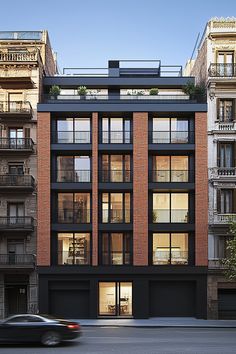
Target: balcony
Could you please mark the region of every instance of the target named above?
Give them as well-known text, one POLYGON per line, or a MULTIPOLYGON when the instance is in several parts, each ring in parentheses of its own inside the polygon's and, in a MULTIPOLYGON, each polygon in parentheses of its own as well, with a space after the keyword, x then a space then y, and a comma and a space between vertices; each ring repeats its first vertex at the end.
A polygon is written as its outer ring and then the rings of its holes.
POLYGON ((66 170, 57 170, 57 182, 64 183, 76 183, 91 182, 91 171, 89 170, 76 170, 72 171, 66 170))
POLYGON ((34 227, 34 218, 25 216, 0 216, 0 230, 3 231, 33 231, 34 227))
POLYGON ((225 267, 222 263, 222 260, 220 259, 212 259, 208 261, 208 268, 211 269, 221 269, 221 270, 225 269, 225 267))
POLYGON ((32 139, 30 138, 0 138, 0 153, 11 152, 27 152, 29 153, 33 152, 33 146, 34 144, 32 139))
POLYGON ((33 191, 35 187, 35 181, 33 176, 29 175, 11 175, 8 174, 4 175, 0 175, 0 188, 1 192, 10 190, 12 191, 25 190, 33 191))
POLYGON ((192 181, 194 176, 193 173, 195 171, 183 170, 152 170, 151 173, 150 178, 150 182, 158 183, 169 182, 181 182, 179 183, 189 182, 191 177, 192 181))
POLYGON ((235 123, 234 121, 218 121, 220 122, 216 122, 216 130, 222 132, 235 132, 236 128, 235 123))
POLYGON ((131 259, 131 253, 129 252, 116 252, 113 251, 109 252, 102 252, 102 257, 101 255, 102 261, 102 265, 130 265, 132 264, 131 259))
POLYGON ((101 143, 104 144, 130 144, 131 142, 131 131, 129 130, 124 130, 120 131, 116 130, 117 131, 113 131, 109 130, 111 131, 102 131, 102 139, 101 143))
POLYGON ((149 131, 149 143, 152 144, 186 144, 190 143, 193 144, 194 142, 194 132, 192 131, 149 131))
POLYGON ((227 214, 223 214, 215 213, 212 215, 210 215, 209 220, 210 224, 221 225, 225 225, 229 224, 233 222, 236 222, 236 214, 231 213, 227 214))
POLYGON ((153 265, 187 265, 188 263, 188 251, 172 250, 168 250, 164 251, 160 250, 155 250, 157 251, 153 251, 153 265))
POLYGON ((99 171, 99 181, 103 183, 120 183, 131 182, 131 171, 129 170, 101 170, 103 171, 99 171))
POLYGON ((0 254, 0 269, 26 269, 34 269, 36 261, 35 256, 32 254, 18 254, 10 253, 8 254, 0 254))
POLYGON ((71 224, 79 224, 90 223, 90 209, 58 209, 58 223, 71 224))
POLYGON ((211 63, 209 69, 208 68, 208 73, 210 77, 236 77, 236 64, 230 63, 224 63, 226 64, 221 63, 219 64, 215 63, 211 63))
POLYGON ((153 209, 152 222, 155 223, 187 223, 189 222, 189 218, 188 211, 187 209, 153 209))
POLYGON ((91 254, 89 251, 85 251, 80 249, 79 251, 64 251, 58 252, 58 265, 90 265, 91 263, 91 254))
POLYGON ((58 132, 53 132, 52 138, 52 142, 58 144, 90 144, 91 142, 91 132, 89 131, 56 131, 58 132))
POLYGON ((231 179, 235 180, 236 172, 236 167, 216 167, 212 168, 209 168, 209 179, 225 179, 228 181, 233 180, 231 179))
POLYGON ((0 101, 0 117, 2 120, 5 119, 9 120, 10 119, 14 119, 18 120, 23 119, 31 119, 32 117, 33 111, 30 102, 26 101, 9 101, 11 102, 5 101, 0 101))
POLYGON ((37 51, 29 52, 19 52, 15 51, 17 52, 0 53, 0 64, 7 63, 12 62, 10 63, 17 62, 15 63, 24 62, 34 62, 38 60, 38 53, 37 51))

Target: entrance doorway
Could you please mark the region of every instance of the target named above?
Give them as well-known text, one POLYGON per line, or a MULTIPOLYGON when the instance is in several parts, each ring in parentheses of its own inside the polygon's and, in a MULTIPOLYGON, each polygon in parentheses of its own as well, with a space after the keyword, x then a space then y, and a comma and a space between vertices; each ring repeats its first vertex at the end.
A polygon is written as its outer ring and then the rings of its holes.
POLYGON ((132 316, 132 282, 99 282, 99 316, 132 316))
POLYGON ((25 285, 12 285, 8 284, 10 285, 6 285, 5 290, 6 312, 6 316, 12 315, 14 314, 27 313, 27 286, 25 285))

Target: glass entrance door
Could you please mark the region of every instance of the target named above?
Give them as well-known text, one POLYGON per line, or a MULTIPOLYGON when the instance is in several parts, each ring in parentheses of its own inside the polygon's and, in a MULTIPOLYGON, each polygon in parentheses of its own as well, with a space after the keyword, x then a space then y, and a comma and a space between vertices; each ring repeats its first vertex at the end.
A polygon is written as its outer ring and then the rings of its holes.
POLYGON ((99 282, 99 316, 132 316, 132 282, 99 282))

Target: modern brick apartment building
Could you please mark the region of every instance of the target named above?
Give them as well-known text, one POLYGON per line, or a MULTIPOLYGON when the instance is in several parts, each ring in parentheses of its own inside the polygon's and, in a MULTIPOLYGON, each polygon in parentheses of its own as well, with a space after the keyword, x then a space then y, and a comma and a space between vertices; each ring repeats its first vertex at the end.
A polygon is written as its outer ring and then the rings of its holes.
POLYGON ((194 82, 194 77, 183 77, 181 68, 162 66, 159 61, 139 62, 110 61, 105 73, 79 72, 70 75, 48 76, 43 79, 44 101, 38 105, 38 130, 37 137, 38 165, 38 237, 37 258, 39 285, 39 308, 41 312, 73 318, 122 317, 147 318, 153 316, 193 316, 206 319, 207 311, 208 221, 207 217, 208 201, 207 150, 207 106, 202 101, 184 94, 183 88, 189 80, 194 82), (57 97, 48 94, 54 84, 62 89, 57 97), (84 95, 81 86, 86 86, 88 94, 84 95), (158 93, 153 88, 160 89, 158 93))
POLYGON ((54 75, 56 71, 56 66, 48 36, 47 31, 23 32, 19 31, 0 32, 0 319, 10 314, 21 312, 34 312, 38 309, 36 262, 37 193, 37 104, 40 100, 42 85, 42 76, 47 75, 54 75))
POLYGON ((192 75, 196 76, 197 81, 205 82, 208 90, 208 147, 209 189, 209 264, 208 287, 208 318, 236 318, 236 282, 230 282, 225 279, 222 267, 221 259, 227 256, 226 246, 226 242, 229 237, 228 232, 230 223, 236 220, 236 130, 235 122, 236 116, 236 18, 219 19, 215 18, 208 22, 204 31, 195 63, 189 63, 192 67, 192 75))

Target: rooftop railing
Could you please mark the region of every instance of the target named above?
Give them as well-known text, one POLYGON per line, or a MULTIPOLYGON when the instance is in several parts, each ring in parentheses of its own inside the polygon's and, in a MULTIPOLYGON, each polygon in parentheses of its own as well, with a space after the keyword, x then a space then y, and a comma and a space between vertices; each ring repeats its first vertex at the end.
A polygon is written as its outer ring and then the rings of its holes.
POLYGON ((0 31, 0 40, 41 40, 43 32, 41 31, 0 31))

